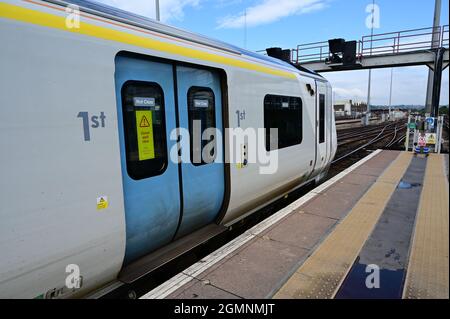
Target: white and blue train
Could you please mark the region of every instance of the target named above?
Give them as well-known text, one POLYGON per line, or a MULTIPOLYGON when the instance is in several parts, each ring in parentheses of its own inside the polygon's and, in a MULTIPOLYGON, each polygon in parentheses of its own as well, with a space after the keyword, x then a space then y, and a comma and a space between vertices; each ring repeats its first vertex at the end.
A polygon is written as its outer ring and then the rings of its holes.
POLYGON ((49 0, 1 0, 0 6, 0 298, 61 298, 89 296, 133 277, 132 273, 145 271, 146 262, 158 254, 164 258, 164 249, 185 242, 187 238, 203 240, 218 227, 229 226, 293 190, 324 177, 336 152, 337 142, 330 84, 323 77, 280 60, 244 50, 94 2, 49 0), (179 142, 170 133, 179 128, 190 130, 195 119, 203 128, 214 127, 221 131, 230 128, 266 128, 266 142, 271 139, 269 128, 278 128, 277 149, 267 146, 266 153, 278 151, 278 169, 272 174, 260 174, 260 164, 247 160, 249 145, 241 144, 238 164, 227 159, 231 146, 225 135, 220 138, 221 151, 215 151, 213 162, 193 161, 204 141, 188 150, 179 147, 179 142), (191 155, 180 163, 170 160, 170 151, 174 148, 191 155), (74 271, 80 277, 75 286, 66 284, 74 271))

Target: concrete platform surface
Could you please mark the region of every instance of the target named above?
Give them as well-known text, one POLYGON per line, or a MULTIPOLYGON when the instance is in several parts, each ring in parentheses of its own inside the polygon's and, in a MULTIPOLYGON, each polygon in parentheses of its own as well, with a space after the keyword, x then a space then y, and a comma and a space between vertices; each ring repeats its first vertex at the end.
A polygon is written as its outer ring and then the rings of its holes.
POLYGON ((315 189, 163 284, 146 294, 141 298, 212 298, 216 299, 249 298, 397 298, 448 298, 448 180, 446 174, 444 156, 432 155, 427 158, 415 158, 409 153, 393 151, 377 151, 315 189), (381 265, 378 271, 383 288, 365 285, 369 273, 366 268, 377 266, 364 264, 364 260, 375 260, 381 265), (409 208, 400 209, 401 201, 412 199, 409 208), (400 266, 392 267, 396 257, 400 266), (389 294, 390 290, 404 293, 389 294), (394 233, 387 237, 386 232, 394 233))

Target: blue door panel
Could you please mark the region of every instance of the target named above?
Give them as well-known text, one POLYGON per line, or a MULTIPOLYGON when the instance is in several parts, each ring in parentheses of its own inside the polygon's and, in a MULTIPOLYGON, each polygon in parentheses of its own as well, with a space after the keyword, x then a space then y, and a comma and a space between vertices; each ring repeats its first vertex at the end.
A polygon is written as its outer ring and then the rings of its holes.
MULTIPOLYGON (((220 210, 223 202, 225 185, 224 175, 223 153, 221 149, 217 154, 216 162, 198 166, 193 165, 190 161, 182 163, 183 208, 182 219, 180 227, 176 236, 182 236, 198 228, 214 221, 220 210)), ((204 87, 212 90, 214 94, 215 106, 215 120, 217 129, 223 134, 223 128, 220 79, 219 75, 213 71, 177 66, 177 84, 179 112, 179 120, 180 126, 187 129, 189 128, 188 106, 188 93, 190 88, 195 87, 204 87)), ((190 150, 183 149, 182 152, 190 152, 190 150)), ((219 142, 218 146, 223 146, 219 142)))
POLYGON ((124 194, 126 223, 126 243, 125 264, 158 248, 170 242, 175 234, 180 215, 180 202, 178 169, 177 165, 170 160, 170 150, 176 141, 170 141, 170 133, 176 126, 176 120, 173 77, 173 66, 169 64, 159 63, 119 55, 116 59, 116 71, 115 76, 118 113, 118 122, 124 194), (155 82, 163 89, 164 99, 166 136, 168 160, 166 170, 160 175, 138 180, 134 180, 128 175, 127 168, 121 89, 126 81, 136 81, 155 82))

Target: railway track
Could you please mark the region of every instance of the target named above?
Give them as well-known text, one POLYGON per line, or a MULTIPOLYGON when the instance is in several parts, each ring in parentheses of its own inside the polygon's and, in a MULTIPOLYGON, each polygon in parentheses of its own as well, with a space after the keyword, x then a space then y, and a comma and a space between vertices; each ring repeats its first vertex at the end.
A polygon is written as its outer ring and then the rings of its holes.
POLYGON ((367 129, 354 131, 342 134, 343 135, 338 135, 338 147, 341 147, 345 145, 357 143, 363 139, 365 140, 369 138, 376 137, 379 135, 380 131, 387 130, 386 132, 390 132, 394 131, 396 126, 391 126, 389 123, 388 125, 384 124, 385 125, 377 125, 377 127, 371 127, 367 129))
POLYGON ((399 144, 405 137, 404 132, 406 129, 405 125, 406 120, 400 121, 386 124, 386 123, 370 126, 362 128, 350 129, 345 130, 338 133, 338 150, 335 159, 331 164, 335 164, 370 146, 375 146, 383 148, 389 148, 399 144))
POLYGON ((341 129, 337 131, 338 133, 338 140, 340 140, 352 137, 352 136, 359 135, 363 133, 374 131, 378 130, 383 127, 386 126, 386 123, 382 123, 380 124, 376 124, 367 126, 363 126, 350 128, 341 129))

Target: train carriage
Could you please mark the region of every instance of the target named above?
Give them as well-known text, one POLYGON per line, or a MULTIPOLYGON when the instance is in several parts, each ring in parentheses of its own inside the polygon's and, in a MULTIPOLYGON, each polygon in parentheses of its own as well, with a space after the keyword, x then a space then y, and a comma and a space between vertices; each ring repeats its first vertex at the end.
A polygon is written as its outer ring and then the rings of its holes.
POLYGON ((205 237, 219 227, 229 226, 296 188, 323 178, 336 151, 337 142, 330 84, 321 76, 295 67, 283 61, 244 50, 228 44, 184 31, 129 13, 93 2, 75 1, 8 0, 0 2, 0 156, 0 298, 63 298, 84 296, 101 288, 122 281, 131 266, 194 233, 204 230, 205 237), (276 152, 277 168, 268 174, 260 173, 268 164, 250 160, 250 152, 255 146, 244 140, 236 146, 235 159, 230 158, 234 148, 225 131, 237 129, 262 129, 265 133, 265 155, 276 152), (209 161, 198 155, 208 143, 193 135, 195 122, 202 130, 212 127, 221 133, 212 138, 213 146, 209 161), (66 283, 75 268, 80 273, 79 287, 72 287, 66 283), (278 129, 277 146, 272 149, 270 128, 278 129), (177 134, 180 130, 189 133, 189 143, 177 134))

